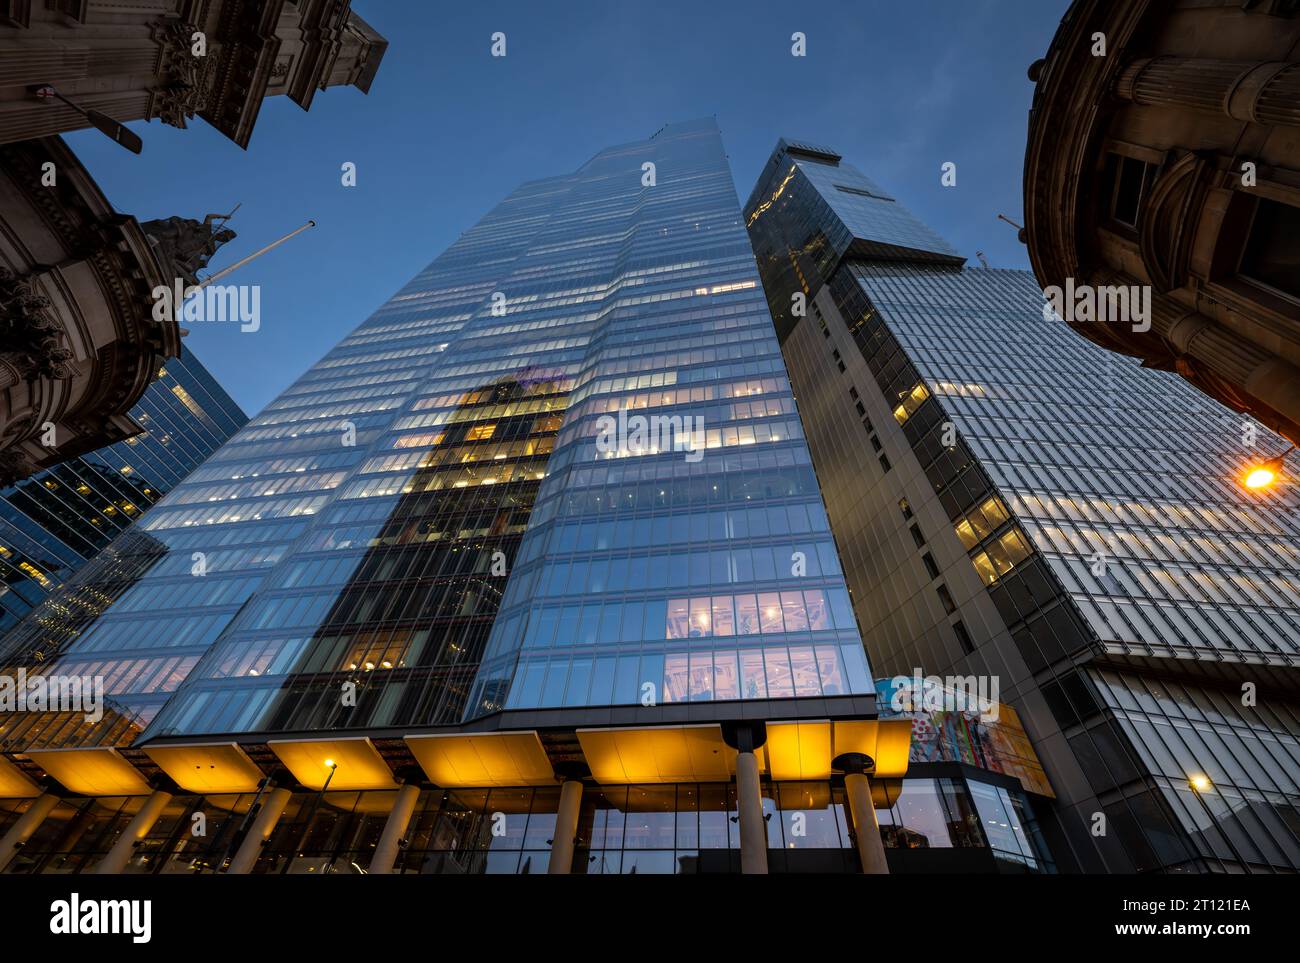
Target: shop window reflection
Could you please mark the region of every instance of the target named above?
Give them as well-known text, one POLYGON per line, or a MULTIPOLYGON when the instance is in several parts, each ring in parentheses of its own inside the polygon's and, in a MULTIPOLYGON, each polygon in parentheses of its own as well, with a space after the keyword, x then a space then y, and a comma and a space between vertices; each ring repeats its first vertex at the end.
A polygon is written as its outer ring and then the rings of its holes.
POLYGON ((889 805, 888 809, 878 807, 877 812, 885 845, 892 848, 934 848, 977 847, 985 845, 978 829, 979 819, 962 783, 947 779, 908 779, 900 783, 890 781, 881 786, 889 805))
POLYGON ((971 781, 969 788, 978 812, 981 828, 992 849, 1032 867, 1037 866, 1034 849, 1021 821, 1010 794, 1003 788, 971 781))
POLYGON ((653 785, 629 787, 624 839, 624 849, 673 849, 675 845, 676 799, 676 786, 671 785, 665 786, 653 785))
MULTIPOLYGON (((587 785, 579 817, 574 873, 656 873, 738 872, 739 829, 734 784, 587 785)), ((431 790, 423 793, 396 868, 401 873, 464 874, 546 873, 559 798, 559 787, 431 790)), ((876 781, 873 793, 886 846, 937 849, 989 846, 997 860, 1033 870, 1051 869, 1026 802, 1018 792, 1000 786, 945 778, 876 781)), ((390 791, 296 794, 253 872, 316 875, 365 871, 396 793, 390 791)), ((213 872, 253 799, 249 795, 222 797, 220 808, 197 797, 176 799, 141 846, 141 855, 127 867, 133 873, 213 872), (188 838, 189 814, 199 805, 212 814, 213 837, 202 842, 188 838)), ((768 844, 771 849, 852 853, 843 790, 826 781, 766 782, 761 786, 768 844)), ((63 806, 25 849, 18 872, 67 872, 94 865, 130 817, 130 807, 120 800, 101 800, 81 811, 63 806)), ((773 872, 785 870, 784 857, 774 857, 773 872)))
POLYGON ((838 849, 850 846, 842 803, 833 798, 831 787, 828 783, 807 782, 803 783, 781 783, 773 787, 779 798, 781 836, 776 845, 789 849, 838 849))
POLYGON ((985 845, 984 837, 981 833, 981 816, 973 805, 967 787, 973 792, 979 784, 975 782, 965 783, 949 779, 938 779, 938 784, 947 813, 949 834, 955 846, 962 847, 981 847, 985 845))

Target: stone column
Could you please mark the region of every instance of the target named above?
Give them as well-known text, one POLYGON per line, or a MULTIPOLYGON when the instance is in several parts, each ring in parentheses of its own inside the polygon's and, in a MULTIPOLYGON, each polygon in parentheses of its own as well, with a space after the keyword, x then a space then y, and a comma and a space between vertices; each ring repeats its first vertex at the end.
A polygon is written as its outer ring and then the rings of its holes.
POLYGON ((399 851, 401 841, 409 825, 420 794, 419 784, 412 781, 403 784, 397 791, 397 795, 371 860, 368 871, 372 875, 391 874, 399 851))
POLYGON ((145 838, 158 820, 166 806, 173 798, 171 793, 161 790, 156 790, 148 798, 115 842, 108 853, 96 866, 94 872, 98 874, 117 874, 122 872, 133 854, 136 843, 145 838))
POLYGON ((292 795, 287 788, 274 788, 266 795, 261 808, 247 834, 226 870, 227 874, 248 874, 255 864, 262 847, 274 830, 292 795))
POLYGON ((583 784, 580 778, 568 777, 562 783, 548 868, 549 875, 567 875, 571 872, 583 790, 583 784))
POLYGON ((1300 64, 1284 62, 1245 62, 1161 56, 1136 60, 1125 67, 1116 81, 1115 92, 1120 98, 1137 104, 1176 107, 1229 117, 1235 120, 1269 126, 1300 126, 1300 64))
POLYGON ((724 723, 722 727, 723 741, 737 751, 736 772, 737 809, 741 849, 741 871, 745 874, 767 874, 767 827, 763 812, 759 763, 755 752, 766 742, 766 727, 763 721, 724 723))
POLYGON ((741 845, 741 870, 743 874, 768 874, 766 823, 763 812, 758 759, 751 748, 739 750, 737 758, 737 804, 741 845))
POLYGON ((863 753, 844 753, 832 761, 832 768, 845 772, 845 790, 850 810, 856 845, 864 874, 889 874, 889 869, 873 801, 867 771, 874 769, 874 761, 863 753))
POLYGON ((0 841, 0 872, 2 872, 17 854, 18 850, 27 842, 58 803, 59 798, 48 791, 32 800, 29 807, 10 828, 0 841))

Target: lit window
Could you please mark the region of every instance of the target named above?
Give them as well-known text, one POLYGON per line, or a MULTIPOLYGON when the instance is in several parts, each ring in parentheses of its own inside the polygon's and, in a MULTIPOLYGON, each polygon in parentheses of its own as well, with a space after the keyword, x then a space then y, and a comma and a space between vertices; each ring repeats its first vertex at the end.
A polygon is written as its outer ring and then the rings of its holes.
POLYGON ((924 384, 918 383, 906 395, 902 396, 902 401, 893 411, 894 417, 900 425, 904 424, 923 402, 929 397, 929 393, 924 384))
POLYGON ((198 417, 204 416, 204 411, 187 391, 181 385, 173 385, 171 390, 190 412, 198 417))

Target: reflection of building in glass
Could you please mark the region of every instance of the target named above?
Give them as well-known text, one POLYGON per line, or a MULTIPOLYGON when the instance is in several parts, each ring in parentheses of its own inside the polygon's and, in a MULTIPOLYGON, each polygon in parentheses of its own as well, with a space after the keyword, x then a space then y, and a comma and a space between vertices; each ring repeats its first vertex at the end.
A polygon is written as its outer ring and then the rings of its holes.
POLYGON ((125 745, 131 742, 197 661, 198 654, 170 644, 166 635, 154 634, 146 644, 123 644, 95 630, 98 617, 118 602, 128 606, 142 578, 164 559, 168 551, 163 543, 133 525, 86 564, 4 638, 0 651, 0 673, 12 679, 20 667, 30 675, 101 677, 106 700, 103 719, 93 724, 81 712, 31 711, 7 714, 0 725, 0 748, 20 752, 33 748, 59 748, 84 745, 125 745))
POLYGON ((244 413, 188 350, 181 357, 170 359, 129 414, 144 429, 140 434, 59 464, 0 492, 0 638, 56 586, 67 579, 209 456, 247 420, 244 413))
POLYGON ((192 710, 195 705, 220 706, 225 718, 239 717, 241 728, 262 733, 443 724, 458 721, 464 712, 469 686, 498 607, 508 559, 515 558, 565 407, 559 376, 539 379, 528 369, 459 394, 440 394, 418 406, 423 421, 435 420, 436 432, 390 436, 385 446, 403 450, 420 440, 413 474, 403 471, 398 496, 387 502, 391 511, 365 532, 324 524, 225 630, 156 727, 159 732, 214 731, 220 723, 192 710), (304 586, 331 585, 332 603, 309 638, 278 646, 266 612, 301 598, 304 586), (336 696, 344 683, 356 685, 358 698, 347 704, 336 696))
POLYGON ((1239 421, 1174 376, 1141 370, 1137 362, 1086 343, 1065 326, 1043 323, 1043 293, 1029 272, 963 268, 959 257, 878 186, 826 148, 781 141, 744 210, 870 658, 878 675, 997 676, 1002 700, 1015 708, 1056 795, 1033 795, 1054 860, 1065 870, 1267 871, 1300 867, 1300 744, 1293 673, 1300 640, 1300 525, 1278 497, 1248 495, 1237 488, 1239 421), (1257 702, 1243 705, 1244 683, 1258 686, 1257 702), (1108 820, 1106 836, 1092 835, 1097 813, 1108 820))

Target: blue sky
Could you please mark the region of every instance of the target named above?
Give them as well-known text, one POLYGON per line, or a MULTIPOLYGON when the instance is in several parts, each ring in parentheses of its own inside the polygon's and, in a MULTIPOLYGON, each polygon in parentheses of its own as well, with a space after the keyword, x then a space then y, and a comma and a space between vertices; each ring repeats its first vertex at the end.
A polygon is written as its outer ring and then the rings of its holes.
POLYGON ((133 156, 93 131, 68 136, 114 206, 143 220, 175 214, 197 217, 243 204, 231 225, 239 234, 212 262, 217 270, 314 217, 319 225, 231 276, 229 282, 262 285, 262 329, 242 334, 235 325, 195 325, 186 342, 248 413, 253 415, 521 181, 571 171, 604 146, 647 137, 666 122, 716 115, 742 202, 780 135, 832 146, 972 258, 981 249, 994 267, 1028 266, 1014 229, 994 219, 1000 211, 1019 221, 1026 117, 1033 90, 1025 71, 1046 50, 1068 0, 862 0, 799 5, 759 0, 500 2, 448 4, 409 0, 353 0, 353 7, 391 42, 369 97, 350 87, 319 92, 309 114, 281 96, 265 101, 246 153, 196 118, 185 132, 157 123, 132 125, 146 141, 143 156, 133 156), (349 160, 357 165, 357 187, 342 187, 340 166, 349 160), (492 32, 507 34, 507 57, 490 57, 492 32), (957 187, 940 186, 940 166, 957 163, 957 187), (790 56, 791 33, 807 36, 807 57, 790 56))

